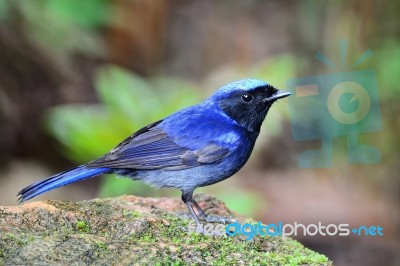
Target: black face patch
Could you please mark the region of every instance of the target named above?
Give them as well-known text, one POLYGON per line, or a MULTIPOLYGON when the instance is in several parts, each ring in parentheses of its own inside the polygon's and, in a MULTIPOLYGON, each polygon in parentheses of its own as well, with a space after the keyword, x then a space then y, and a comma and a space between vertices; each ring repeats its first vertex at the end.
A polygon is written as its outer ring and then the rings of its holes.
POLYGON ((268 85, 255 88, 251 90, 240 90, 242 89, 233 90, 228 96, 224 98, 219 100, 219 106, 227 115, 233 119, 240 125, 251 131, 259 131, 262 123, 271 105, 271 103, 265 100, 275 94, 278 90, 273 87, 268 85))

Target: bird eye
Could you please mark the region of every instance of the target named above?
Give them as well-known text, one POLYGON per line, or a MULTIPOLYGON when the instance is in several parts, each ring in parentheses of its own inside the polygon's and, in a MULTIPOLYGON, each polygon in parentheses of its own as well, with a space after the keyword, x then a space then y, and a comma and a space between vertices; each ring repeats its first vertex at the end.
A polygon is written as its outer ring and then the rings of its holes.
POLYGON ((248 103, 252 101, 253 97, 251 94, 245 93, 241 98, 244 103, 248 103))

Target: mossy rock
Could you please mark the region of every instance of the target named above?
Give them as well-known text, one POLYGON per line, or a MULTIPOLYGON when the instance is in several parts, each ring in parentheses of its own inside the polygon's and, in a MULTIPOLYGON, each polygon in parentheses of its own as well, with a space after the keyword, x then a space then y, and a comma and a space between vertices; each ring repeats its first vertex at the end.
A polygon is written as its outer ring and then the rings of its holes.
MULTIPOLYGON (((333 265, 327 257, 304 247, 298 242, 289 238, 267 236, 263 237, 258 236, 247 242, 244 236, 208 236, 186 232, 189 221, 177 218, 175 213, 185 211, 184 205, 176 198, 143 198, 131 196, 123 196, 118 198, 100 199, 80 202, 46 201, 27 203, 20 206, 0 207, 0 265, 88 265, 130 265, 135 264, 144 265, 294 265, 333 265)), ((233 217, 242 222, 246 219, 228 210, 222 202, 210 196, 202 194, 195 197, 199 204, 213 214, 233 217)))

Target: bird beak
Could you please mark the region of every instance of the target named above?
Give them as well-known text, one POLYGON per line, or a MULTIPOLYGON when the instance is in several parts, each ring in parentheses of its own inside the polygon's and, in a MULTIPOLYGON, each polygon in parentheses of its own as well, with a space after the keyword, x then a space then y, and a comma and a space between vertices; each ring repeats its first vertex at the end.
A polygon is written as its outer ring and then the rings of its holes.
POLYGON ((287 97, 293 94, 290 92, 282 91, 278 90, 275 94, 268 98, 265 98, 264 101, 267 102, 272 102, 279 99, 287 97))

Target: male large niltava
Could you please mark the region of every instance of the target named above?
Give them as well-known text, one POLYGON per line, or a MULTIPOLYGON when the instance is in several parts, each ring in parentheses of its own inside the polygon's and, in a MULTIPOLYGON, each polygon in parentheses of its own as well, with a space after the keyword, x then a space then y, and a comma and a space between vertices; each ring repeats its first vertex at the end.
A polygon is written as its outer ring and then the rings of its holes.
POLYGON ((30 185, 19 192, 21 202, 25 201, 50 190, 81 180, 104 174, 114 173, 128 177, 134 180, 139 180, 156 187, 173 187, 182 190, 182 200, 187 206, 197 225, 199 221, 194 208, 198 211, 200 218, 209 218, 193 199, 193 192, 196 188, 213 184, 228 178, 238 171, 247 161, 252 151, 263 121, 271 105, 278 99, 290 96, 290 92, 283 92, 260 80, 254 79, 243 79, 225 85, 204 101, 196 105, 185 108, 163 119, 153 123, 141 129, 126 139, 108 153, 101 157, 86 164, 30 185))

